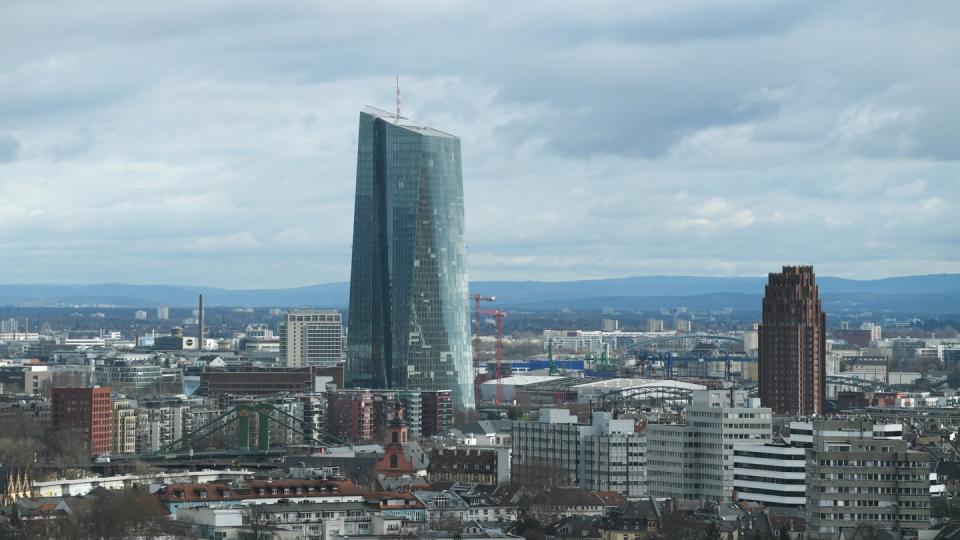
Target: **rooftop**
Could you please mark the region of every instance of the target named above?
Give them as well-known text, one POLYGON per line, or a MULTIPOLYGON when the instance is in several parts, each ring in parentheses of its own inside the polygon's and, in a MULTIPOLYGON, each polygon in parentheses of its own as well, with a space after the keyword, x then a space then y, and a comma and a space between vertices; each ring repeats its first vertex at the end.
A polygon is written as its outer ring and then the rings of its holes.
POLYGON ((381 119, 391 124, 417 133, 423 135, 437 137, 458 138, 455 136, 418 123, 406 117, 400 116, 393 112, 386 111, 366 105, 361 113, 370 115, 381 119))
POLYGON ((701 390, 707 388, 702 385, 675 380, 661 379, 627 378, 613 378, 584 383, 576 386, 577 389, 591 389, 620 390, 644 387, 645 386, 666 386, 683 389, 696 390, 701 390))

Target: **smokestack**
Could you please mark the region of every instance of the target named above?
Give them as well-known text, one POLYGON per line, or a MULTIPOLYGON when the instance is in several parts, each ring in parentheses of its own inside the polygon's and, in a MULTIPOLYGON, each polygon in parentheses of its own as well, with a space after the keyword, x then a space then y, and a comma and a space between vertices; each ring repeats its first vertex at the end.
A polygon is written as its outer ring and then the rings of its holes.
POLYGON ((204 307, 203 294, 199 294, 199 304, 198 327, 198 350, 203 352, 204 348, 204 307))

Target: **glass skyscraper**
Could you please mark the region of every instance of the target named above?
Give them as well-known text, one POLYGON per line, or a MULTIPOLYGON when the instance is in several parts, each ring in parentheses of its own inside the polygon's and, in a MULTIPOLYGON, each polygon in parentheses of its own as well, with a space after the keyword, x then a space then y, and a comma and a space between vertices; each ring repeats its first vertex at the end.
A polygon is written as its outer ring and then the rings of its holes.
POLYGON ((454 406, 458 409, 474 408, 473 370, 469 328, 468 282, 465 252, 463 187, 459 138, 370 107, 360 114, 347 351, 347 384, 356 387, 437 390, 453 390, 454 406))

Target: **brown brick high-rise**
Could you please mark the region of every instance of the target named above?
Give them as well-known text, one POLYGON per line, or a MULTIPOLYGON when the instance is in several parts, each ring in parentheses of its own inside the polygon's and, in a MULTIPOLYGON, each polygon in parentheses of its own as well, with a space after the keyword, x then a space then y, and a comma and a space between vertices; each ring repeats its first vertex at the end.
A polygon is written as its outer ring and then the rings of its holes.
POLYGON ((762 406, 771 408, 775 414, 804 415, 821 414, 825 411, 826 388, 826 318, 821 306, 818 288, 812 266, 784 266, 782 273, 770 273, 763 300, 762 321, 759 327, 759 392, 762 406))
POLYGON ((113 431, 111 388, 107 387, 55 387, 52 391, 52 420, 54 430, 74 430, 83 440, 92 455, 110 454, 113 431))

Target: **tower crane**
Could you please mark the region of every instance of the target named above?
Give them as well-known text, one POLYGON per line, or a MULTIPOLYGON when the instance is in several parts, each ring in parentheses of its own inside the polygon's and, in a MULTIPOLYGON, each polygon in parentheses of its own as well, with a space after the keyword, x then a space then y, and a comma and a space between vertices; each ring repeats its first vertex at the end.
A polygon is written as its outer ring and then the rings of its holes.
MULTIPOLYGON (((496 327, 496 345, 495 354, 496 368, 495 372, 496 384, 496 404, 500 405, 502 401, 502 388, 501 381, 502 375, 503 347, 502 343, 503 335, 503 319, 507 316, 507 312, 501 310, 479 309, 477 312, 477 320, 482 315, 489 315, 495 317, 496 327)), ((478 341, 479 339, 479 323, 478 325, 478 341)))
POLYGON ((472 297, 475 303, 475 329, 473 345, 475 377, 479 376, 480 368, 480 341, 481 315, 485 312, 481 308, 481 302, 491 302, 495 301, 495 297, 478 294, 473 294, 472 297))

